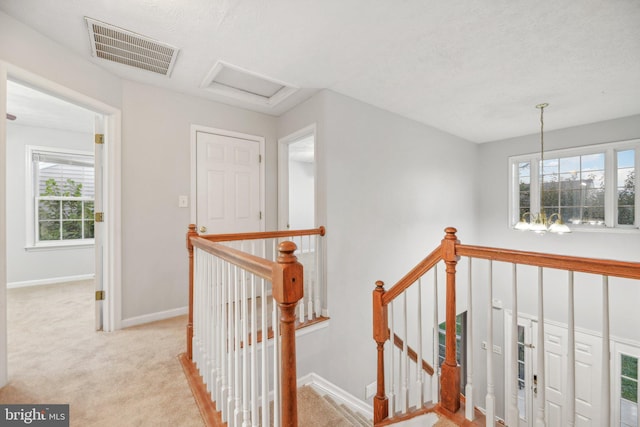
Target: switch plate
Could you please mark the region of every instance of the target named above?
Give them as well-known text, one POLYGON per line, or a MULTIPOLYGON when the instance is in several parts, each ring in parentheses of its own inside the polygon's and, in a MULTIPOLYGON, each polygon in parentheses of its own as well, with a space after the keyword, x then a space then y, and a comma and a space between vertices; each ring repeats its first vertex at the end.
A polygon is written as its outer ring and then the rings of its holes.
POLYGON ((178 198, 178 207, 183 208, 189 207, 188 206, 188 196, 184 195, 180 195, 178 198))

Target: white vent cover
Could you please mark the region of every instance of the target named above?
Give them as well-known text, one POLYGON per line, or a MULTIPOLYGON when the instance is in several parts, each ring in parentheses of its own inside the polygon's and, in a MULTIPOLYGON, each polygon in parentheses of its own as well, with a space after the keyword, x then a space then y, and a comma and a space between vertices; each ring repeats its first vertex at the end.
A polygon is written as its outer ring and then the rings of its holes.
POLYGON ((208 74, 201 85, 202 88, 220 95, 255 104, 271 107, 275 106, 292 94, 296 92, 298 88, 279 81, 256 74, 222 61, 218 61, 208 74))
POLYGON ((88 28, 93 56, 168 76, 170 76, 179 50, 175 47, 109 24, 85 17, 88 28))

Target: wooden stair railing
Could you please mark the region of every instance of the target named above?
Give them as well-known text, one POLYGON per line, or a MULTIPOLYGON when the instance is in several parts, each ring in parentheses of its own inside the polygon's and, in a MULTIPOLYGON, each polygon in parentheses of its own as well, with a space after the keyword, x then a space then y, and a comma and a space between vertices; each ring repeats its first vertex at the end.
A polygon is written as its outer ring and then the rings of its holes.
MULTIPOLYGON (((189 312, 187 330, 187 353, 185 359, 195 365, 193 348, 194 332, 194 252, 197 248, 247 272, 272 283, 272 296, 279 306, 280 312, 278 341, 280 348, 280 413, 281 425, 287 427, 297 426, 297 390, 295 333, 296 329, 296 306, 303 296, 303 267, 297 260, 295 255, 296 245, 290 241, 281 242, 278 246, 279 255, 276 261, 271 261, 225 246, 217 241, 232 240, 239 235, 228 235, 223 239, 213 236, 198 236, 195 224, 190 224, 187 236, 187 247, 189 255, 189 312)), ((292 234, 288 232, 280 233, 275 232, 268 235, 278 237, 286 237, 292 234)), ((233 336, 227 340, 226 346, 233 345, 233 336)), ((251 233, 252 238, 259 238, 257 233, 251 233)), ((247 234, 237 240, 247 240, 247 234)), ((318 230, 318 234, 324 233, 324 228, 318 230)))
MULTIPOLYGON (((511 337, 506 337, 505 346, 514 361, 518 351, 517 328, 517 264, 538 266, 538 332, 535 344, 540 369, 545 372, 543 363, 545 358, 544 347, 543 268, 568 271, 568 306, 569 344, 573 343, 574 330, 573 272, 602 276, 602 354, 609 354, 610 349, 609 318, 609 277, 640 280, 640 263, 567 256, 459 244, 456 235, 456 228, 445 229, 445 237, 437 248, 386 292, 383 282, 378 281, 373 292, 373 337, 377 347, 377 392, 373 401, 375 425, 388 425, 402 418, 407 418, 419 412, 434 411, 461 425, 475 425, 479 422, 484 423, 484 416, 478 416, 473 402, 472 373, 467 372, 467 394, 465 412, 459 410, 461 406, 460 373, 456 360, 456 268, 460 257, 468 257, 468 293, 467 310, 471 310, 471 295, 472 285, 471 259, 489 260, 488 298, 487 312, 492 313, 492 265, 494 261, 512 264, 512 325, 511 337), (445 359, 441 369, 439 400, 437 404, 418 407, 399 417, 389 411, 390 402, 385 385, 385 343, 392 338, 392 346, 404 348, 406 359, 420 360, 415 351, 409 354, 407 345, 393 331, 393 320, 388 307, 402 295, 405 310, 408 289, 414 284, 419 284, 424 275, 440 262, 444 261, 446 274, 446 316, 445 359)), ((610 370, 609 357, 603 356, 602 361, 602 384, 601 419, 592 421, 600 425, 609 425, 611 421, 610 370)), ((492 425, 496 422, 492 358, 487 358, 486 425, 492 425)), ((577 415, 574 401, 575 391, 575 370, 568 369, 567 386, 569 398, 567 402, 567 425, 573 425, 577 415)), ((505 413, 507 425, 517 424, 518 414, 516 385, 511 385, 511 396, 505 396, 505 413)), ((538 398, 535 411, 536 423, 543 425, 545 418, 544 376, 538 375, 538 398)), ((492 326, 487 326, 487 348, 493 348, 492 326)), ((567 357, 569 365, 575 363, 575 350, 570 344, 567 357)), ((517 379, 515 371, 516 362, 511 362, 511 376, 517 379)), ((437 297, 437 280, 434 268, 434 297, 437 297)), ((474 348, 471 335, 467 337, 467 348, 474 348)), ((433 327, 437 329, 438 319, 436 311, 433 327)), ((494 324, 490 314, 487 320, 488 325, 494 324)), ((405 402, 410 394, 405 390, 401 392, 406 393, 405 402)), ((472 360, 473 355, 469 353, 467 361, 472 360)), ((389 396, 395 395, 392 387, 389 396)))
POLYGON ((389 402, 386 395, 384 369, 384 345, 390 337, 388 325, 388 307, 391 302, 398 297, 436 265, 439 261, 444 260, 447 267, 446 341, 445 360, 441 370, 440 405, 449 412, 455 413, 460 408, 460 394, 459 367, 456 360, 455 323, 455 266, 458 259, 455 253, 455 244, 460 242, 456 240, 454 228, 446 228, 446 235, 441 244, 422 261, 386 292, 384 288, 384 283, 380 281, 376 282, 376 288, 373 293, 373 337, 376 342, 378 358, 377 369, 377 391, 373 401, 374 415, 374 424, 380 423, 389 416, 389 402))

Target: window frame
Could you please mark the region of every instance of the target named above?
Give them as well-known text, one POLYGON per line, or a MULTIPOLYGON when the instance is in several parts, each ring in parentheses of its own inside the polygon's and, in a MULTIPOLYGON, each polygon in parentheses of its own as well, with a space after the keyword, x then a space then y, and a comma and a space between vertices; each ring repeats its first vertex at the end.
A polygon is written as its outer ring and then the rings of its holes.
MULTIPOLYGON (((26 174, 25 185, 26 205, 25 210, 26 240, 25 249, 29 251, 34 250, 46 250, 93 246, 95 243, 95 238, 84 239, 52 240, 39 240, 38 225, 38 202, 41 198, 36 188, 37 175, 34 166, 33 157, 35 153, 43 153, 62 156, 68 155, 69 156, 77 155, 90 156, 95 162, 95 155, 93 152, 73 149, 53 147, 27 145, 25 150, 26 156, 26 174)), ((83 201, 93 201, 95 210, 95 194, 93 198, 86 197, 74 198, 74 200, 83 201)), ((44 196, 48 199, 56 199, 60 200, 68 198, 57 196, 44 196)), ((95 178, 95 165, 94 167, 94 180, 95 178)))
MULTIPOLYGON (((568 224, 572 231, 587 232, 640 232, 640 178, 638 173, 640 169, 640 139, 621 141, 546 151, 544 156, 545 160, 604 153, 605 157, 605 204, 604 208, 605 216, 603 225, 568 224), (631 149, 635 150, 634 162, 635 168, 635 225, 617 225, 617 208, 618 203, 617 190, 618 186, 617 179, 617 152, 624 151, 631 149)), ((530 161, 532 166, 536 163, 537 167, 530 166, 530 212, 536 212, 540 211, 540 152, 521 155, 510 156, 508 160, 509 168, 509 207, 508 224, 511 230, 520 219, 519 204, 519 184, 518 167, 519 163, 530 161)))

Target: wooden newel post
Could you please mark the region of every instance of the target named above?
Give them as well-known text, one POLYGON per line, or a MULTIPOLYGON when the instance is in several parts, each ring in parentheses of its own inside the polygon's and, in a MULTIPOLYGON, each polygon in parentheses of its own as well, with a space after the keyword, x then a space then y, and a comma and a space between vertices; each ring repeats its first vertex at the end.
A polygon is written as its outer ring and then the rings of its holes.
POLYGON ((459 258, 456 254, 456 244, 460 243, 456 237, 457 229, 450 227, 445 229, 446 234, 441 244, 442 252, 442 257, 445 262, 446 268, 446 323, 445 358, 444 363, 441 368, 441 406, 445 409, 453 413, 457 412, 460 407, 460 370, 456 358, 456 294, 455 283, 456 265, 459 258))
POLYGON ((189 305, 187 331, 187 355, 189 360, 192 360, 193 351, 192 347, 193 333, 193 302, 194 280, 194 252, 193 245, 191 242, 191 237, 198 236, 195 224, 190 224, 186 236, 186 244, 189 256, 189 305))
POLYGON ((279 305, 281 313, 280 322, 281 344, 281 384, 282 396, 281 403, 282 427, 297 427, 298 423, 297 412, 297 386, 296 363, 295 320, 295 309, 298 302, 303 296, 303 266, 297 261, 297 257, 293 254, 297 248, 293 242, 286 241, 279 244, 278 268, 274 270, 272 295, 279 305))
POLYGON ((385 293, 383 281, 376 281, 376 288, 373 292, 373 337, 377 345, 377 391, 373 401, 374 417, 374 424, 378 423, 387 418, 389 409, 388 400, 385 390, 384 365, 384 344, 389 339, 388 316, 388 306, 383 304, 383 297, 385 293))

